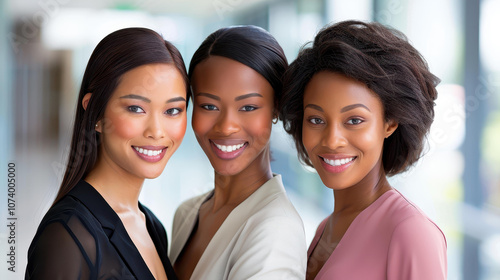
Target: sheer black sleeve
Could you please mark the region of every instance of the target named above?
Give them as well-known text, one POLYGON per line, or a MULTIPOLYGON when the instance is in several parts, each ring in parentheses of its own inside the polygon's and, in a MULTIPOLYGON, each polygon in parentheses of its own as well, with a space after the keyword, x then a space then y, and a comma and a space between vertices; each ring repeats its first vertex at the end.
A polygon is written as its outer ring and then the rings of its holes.
POLYGON ((37 234, 28 254, 28 266, 26 272, 26 279, 97 279, 97 274, 98 268, 96 264, 96 240, 78 217, 73 215, 67 220, 52 221, 46 224, 41 231, 37 234))
MULTIPOLYGON (((28 263, 24 279, 79 279, 83 280, 92 279, 126 279, 155 280, 153 275, 129 236, 119 217, 93 187, 82 180, 72 191, 49 210, 42 221, 28 251, 28 263)), ((167 239, 165 231, 160 222, 150 211, 146 209, 147 223, 148 230, 170 280, 176 278, 167 255, 167 239)))

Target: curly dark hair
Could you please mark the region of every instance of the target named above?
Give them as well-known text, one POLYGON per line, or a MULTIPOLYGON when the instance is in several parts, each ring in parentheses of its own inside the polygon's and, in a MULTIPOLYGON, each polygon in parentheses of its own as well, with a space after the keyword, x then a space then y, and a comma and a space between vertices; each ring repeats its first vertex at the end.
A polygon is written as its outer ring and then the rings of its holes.
POLYGON ((292 135, 301 161, 313 167, 302 142, 303 116, 304 112, 303 103, 304 90, 313 76, 320 71, 329 71, 347 76, 365 84, 370 89, 377 94, 383 104, 385 121, 392 120, 398 122, 398 127, 394 133, 384 141, 382 160, 386 175, 391 176, 405 171, 421 157, 424 145, 424 139, 429 130, 434 118, 434 102, 437 97, 436 85, 441 81, 429 71, 426 61, 401 32, 378 23, 368 23, 357 21, 345 21, 325 27, 318 33, 311 47, 303 46, 298 56, 285 73, 283 94, 280 101, 280 117, 287 132, 292 135))

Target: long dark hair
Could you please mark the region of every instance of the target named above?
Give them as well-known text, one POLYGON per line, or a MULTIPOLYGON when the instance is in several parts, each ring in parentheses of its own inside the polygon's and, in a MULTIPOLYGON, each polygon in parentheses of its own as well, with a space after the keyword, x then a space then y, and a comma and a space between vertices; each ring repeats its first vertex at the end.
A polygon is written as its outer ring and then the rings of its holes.
POLYGON ((106 107, 111 95, 118 85, 123 74, 136 67, 153 63, 168 63, 174 65, 184 78, 186 86, 186 97, 188 101, 191 93, 184 62, 180 53, 171 43, 163 39, 161 35, 149 29, 143 28, 126 28, 111 33, 101 40, 94 50, 87 65, 83 78, 79 94, 69 157, 62 183, 54 202, 55 203, 63 197, 81 180, 91 171, 97 161, 98 155, 99 134, 95 130, 95 125, 103 116, 106 107), (91 97, 85 110, 82 105, 82 100, 87 93, 92 93, 91 97))
POLYGON ((253 69, 265 78, 273 88, 274 92, 275 107, 277 108, 279 98, 282 92, 283 84, 282 78, 288 66, 286 57, 281 47, 274 37, 268 32, 262 28, 250 25, 244 26, 236 26, 218 29, 207 37, 196 51, 191 60, 189 68, 189 78, 192 77, 195 67, 204 60, 213 55, 225 57, 239 62, 253 69))

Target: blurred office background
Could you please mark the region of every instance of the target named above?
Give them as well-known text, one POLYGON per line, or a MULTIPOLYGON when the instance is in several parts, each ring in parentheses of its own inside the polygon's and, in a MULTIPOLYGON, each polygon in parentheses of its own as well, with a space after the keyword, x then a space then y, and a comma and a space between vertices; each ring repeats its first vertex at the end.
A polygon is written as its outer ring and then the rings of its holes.
MULTIPOLYGON (((407 173, 391 178, 392 185, 419 205, 445 232, 448 244, 448 279, 485 280, 500 279, 500 147, 497 143, 500 136, 500 35, 500 0, 494 0, 250 0, 0 0, 0 181, 1 220, 0 233, 0 279, 23 279, 27 250, 38 224, 54 198, 61 180, 68 151, 77 94, 86 64, 95 45, 107 34, 120 28, 134 26, 150 27, 178 46, 188 65, 191 56, 205 37, 218 28, 230 25, 253 24, 269 30, 282 45, 290 62, 295 58, 301 46, 312 39, 321 27, 331 22, 349 19, 381 22, 401 30, 428 61, 431 71, 441 78, 436 109, 436 119, 430 132, 426 156, 407 173), (17 183, 16 196, 16 273, 7 270, 7 204, 7 164, 13 162, 16 166, 17 183)), ((174 211, 183 200, 212 188, 213 172, 189 126, 183 143, 158 179, 146 181, 140 200, 154 211, 170 232, 174 211)), ((303 218, 308 243, 313 238, 317 224, 333 210, 332 191, 323 186, 315 172, 300 165, 291 139, 285 134, 279 122, 274 128, 271 142, 273 153, 273 171, 282 174, 289 196, 303 218)))

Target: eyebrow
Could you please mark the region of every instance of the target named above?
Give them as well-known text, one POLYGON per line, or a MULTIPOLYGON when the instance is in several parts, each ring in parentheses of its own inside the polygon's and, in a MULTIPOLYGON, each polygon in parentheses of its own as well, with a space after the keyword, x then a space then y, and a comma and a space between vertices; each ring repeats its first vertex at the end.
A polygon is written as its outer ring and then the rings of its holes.
MULTIPOLYGON (((128 94, 130 95, 121 96, 120 99, 134 99, 141 100, 148 103, 151 103, 151 100, 145 97, 138 95, 132 94, 128 94)), ((184 101, 185 103, 186 99, 183 97, 178 96, 180 97, 175 97, 167 100, 166 103, 176 102, 180 101, 184 101)))
POLYGON ((133 94, 128 94, 130 95, 121 96, 120 99, 136 99, 141 100, 145 102, 150 103, 151 101, 151 100, 145 97, 133 94))
MULTIPOLYGON (((359 104, 354 104, 343 107, 340 111, 342 113, 346 112, 350 110, 360 107, 364 108, 370 112, 371 112, 367 106, 357 103, 359 104)), ((309 108, 307 107, 317 110, 321 112, 325 112, 324 111, 320 106, 312 104, 309 104, 304 107, 304 109, 309 108)))
POLYGON ((369 108, 366 106, 362 104, 358 103, 359 104, 354 104, 343 107, 340 111, 342 113, 347 111, 352 110, 356 108, 360 107, 364 108, 370 112, 371 112, 369 108))
POLYGON ((239 96, 238 96, 233 100, 237 101, 252 97, 264 97, 261 94, 257 93, 248 93, 250 94, 246 94, 239 96))
MULTIPOLYGON (((238 96, 233 100, 237 101, 252 97, 264 97, 260 94, 258 93, 248 93, 250 94, 246 94, 239 96, 238 96)), ((214 99, 220 101, 221 99, 221 98, 215 95, 207 93, 202 93, 204 92, 196 94, 196 96, 206 96, 206 97, 214 99)))
POLYGON ((182 101, 186 102, 186 99, 183 97, 178 96, 180 97, 175 97, 168 100, 167 101, 166 103, 168 103, 182 101))
POLYGON ((311 108, 317 110, 321 112, 325 112, 324 111, 320 106, 312 104, 309 104, 305 106, 304 109, 309 108, 311 108))
POLYGON ((200 92, 202 93, 197 93, 196 96, 206 96, 206 97, 220 101, 221 99, 221 98, 217 96, 212 94, 206 93, 200 92))

